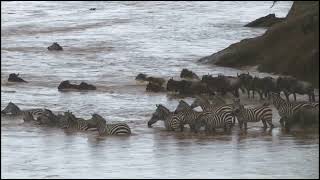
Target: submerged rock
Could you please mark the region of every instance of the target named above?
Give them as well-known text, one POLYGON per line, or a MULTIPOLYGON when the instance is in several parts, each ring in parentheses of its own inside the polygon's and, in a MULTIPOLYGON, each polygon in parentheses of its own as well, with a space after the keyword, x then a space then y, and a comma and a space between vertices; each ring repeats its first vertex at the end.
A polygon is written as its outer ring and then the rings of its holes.
POLYGON ((18 74, 12 73, 9 75, 8 81, 11 82, 28 82, 24 80, 23 79, 17 76, 19 76, 19 72, 18 74))
POLYGON ((269 15, 259 18, 245 25, 245 27, 270 27, 275 24, 281 22, 285 20, 285 18, 279 18, 274 15, 276 14, 269 14, 269 15))
POLYGON ((51 50, 49 51, 53 50, 60 51, 64 49, 57 43, 55 42, 50 46, 48 48, 48 50, 51 50))

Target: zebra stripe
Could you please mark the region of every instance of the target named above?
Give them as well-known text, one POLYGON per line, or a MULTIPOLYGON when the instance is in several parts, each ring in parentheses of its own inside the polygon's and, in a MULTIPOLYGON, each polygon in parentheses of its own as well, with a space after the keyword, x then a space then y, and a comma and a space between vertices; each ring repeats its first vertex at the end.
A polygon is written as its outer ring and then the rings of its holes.
MULTIPOLYGON (((218 102, 214 104, 210 104, 209 101, 203 100, 205 99, 198 98, 192 103, 191 107, 194 108, 198 106, 200 106, 203 110, 203 111, 207 112, 211 112, 215 114, 222 112, 233 112, 233 105, 231 104, 227 104, 223 103, 223 101, 218 102)), ((233 119, 233 126, 235 123, 235 116, 233 119)))
POLYGON ((100 136, 113 135, 129 135, 131 134, 131 130, 129 126, 128 125, 124 123, 106 124, 106 120, 101 116, 97 114, 93 114, 92 116, 92 120, 94 120, 100 136))
POLYGON ((233 114, 230 112, 222 111, 218 113, 207 112, 209 113, 204 113, 199 117, 198 121, 202 122, 200 123, 202 124, 198 125, 196 130, 200 130, 198 129, 202 126, 205 126, 205 130, 206 132, 210 132, 215 131, 215 128, 224 128, 224 130, 230 132, 232 125, 233 114))
POLYGON ((269 124, 270 128, 273 128, 274 126, 272 123, 272 110, 269 106, 265 105, 259 107, 251 108, 246 108, 238 101, 234 103, 234 111, 237 117, 239 124, 241 130, 242 128, 243 123, 245 125, 245 129, 247 129, 247 122, 255 122, 262 121, 264 128, 267 128, 267 123, 269 124))
POLYGON ((93 120, 85 120, 81 118, 77 118, 70 112, 65 112, 64 114, 65 118, 63 122, 61 123, 63 124, 62 128, 66 129, 70 129, 75 130, 85 131, 92 127, 95 127, 93 120))
POLYGON ((152 117, 148 122, 148 127, 152 127, 150 126, 155 123, 159 120, 163 120, 166 130, 171 131, 173 131, 180 128, 180 119, 182 118, 181 115, 175 114, 169 110, 164 106, 160 104, 155 106, 157 106, 157 107, 156 111, 153 113, 152 117))
MULTIPOLYGON (((295 113, 302 108, 306 107, 307 108, 311 107, 312 109, 313 105, 311 103, 303 102, 288 102, 281 98, 278 94, 272 93, 271 94, 272 102, 278 111, 280 116, 281 117, 280 122, 283 127, 284 123, 288 123, 286 121, 290 120, 295 113)), ((314 103, 314 107, 318 107, 317 103, 314 103)))
POLYGON ((175 112, 177 113, 176 117, 179 118, 181 125, 181 131, 183 131, 184 125, 187 124, 189 125, 191 131, 196 132, 198 131, 198 127, 200 123, 198 120, 200 116, 211 112, 203 111, 205 112, 198 112, 193 110, 190 105, 183 100, 180 100, 175 112))

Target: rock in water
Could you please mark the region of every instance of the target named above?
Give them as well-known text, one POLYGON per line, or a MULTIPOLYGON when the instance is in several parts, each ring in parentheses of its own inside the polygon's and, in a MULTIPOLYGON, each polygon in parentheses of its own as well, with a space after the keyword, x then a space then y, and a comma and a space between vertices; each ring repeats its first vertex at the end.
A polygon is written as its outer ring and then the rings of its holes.
POLYGON ((52 51, 51 50, 61 51, 64 49, 56 42, 55 42, 50 46, 48 48, 48 50, 52 51))
POLYGON ((12 73, 9 75, 8 81, 11 82, 28 82, 24 80, 23 79, 17 76, 19 76, 19 72, 18 74, 12 73))

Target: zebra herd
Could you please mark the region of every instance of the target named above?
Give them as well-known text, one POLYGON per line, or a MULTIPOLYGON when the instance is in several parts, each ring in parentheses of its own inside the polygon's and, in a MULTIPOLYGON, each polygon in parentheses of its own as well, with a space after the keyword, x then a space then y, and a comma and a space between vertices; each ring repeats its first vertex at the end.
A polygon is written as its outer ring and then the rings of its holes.
MULTIPOLYGON (((273 129, 274 127, 272 122, 273 116, 272 109, 269 103, 265 103, 261 105, 251 108, 247 108, 241 103, 239 98, 234 98, 232 104, 228 104, 220 97, 215 96, 216 98, 211 102, 207 99, 198 95, 191 105, 181 99, 175 111, 171 111, 163 105, 159 104, 156 105, 157 108, 148 122, 148 127, 150 127, 159 120, 164 121, 165 128, 169 131, 174 131, 178 130, 183 131, 186 124, 190 127, 190 131, 196 133, 203 127, 206 133, 214 132, 218 128, 223 128, 225 132, 229 132, 235 124, 235 119, 237 119, 241 130, 244 124, 244 129, 247 129, 247 123, 262 121, 264 130, 268 128, 273 129), (193 109, 199 106, 201 107, 202 111, 197 111, 193 109)), ((278 111, 281 118, 280 123, 286 130, 290 130, 290 128, 293 123, 295 115, 304 111, 308 112, 319 113, 319 103, 303 102, 288 102, 281 98, 278 93, 270 92, 271 101, 278 111)), ((319 119, 315 119, 315 124, 319 124, 319 119)))
POLYGON ((9 114, 15 116, 22 115, 24 122, 35 123, 33 124, 54 127, 58 127, 63 129, 67 129, 75 131, 86 131, 90 129, 97 130, 100 136, 113 135, 130 135, 131 131, 130 127, 124 123, 107 123, 103 117, 98 114, 94 113, 91 118, 87 120, 80 118, 76 117, 72 112, 68 111, 61 114, 54 114, 51 110, 47 109, 37 109, 21 110, 18 106, 11 102, 9 102, 6 108, 1 111, 1 114, 9 114))

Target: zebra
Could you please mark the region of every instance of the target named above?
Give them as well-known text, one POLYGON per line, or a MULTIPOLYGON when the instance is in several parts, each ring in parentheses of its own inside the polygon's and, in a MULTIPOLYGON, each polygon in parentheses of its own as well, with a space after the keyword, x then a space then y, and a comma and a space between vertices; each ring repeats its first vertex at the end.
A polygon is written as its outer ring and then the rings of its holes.
POLYGON ((303 102, 288 102, 280 97, 281 96, 277 94, 272 92, 270 94, 272 101, 273 105, 275 106, 278 111, 281 118, 280 117, 280 122, 281 126, 287 128, 285 129, 289 130, 290 120, 296 112, 297 112, 302 108, 311 108, 316 107, 319 105, 316 103, 315 102, 313 106, 311 103, 303 102))
POLYGON ((234 102, 233 106, 235 115, 237 116, 238 121, 240 129, 242 129, 242 125, 244 124, 246 130, 247 128, 247 122, 255 122, 262 121, 264 129, 268 128, 267 127, 267 123, 269 125, 271 129, 275 127, 274 126, 272 123, 272 111, 271 107, 268 106, 268 104, 263 104, 262 106, 251 108, 245 108, 243 104, 240 104, 240 98, 239 100, 238 98, 233 100, 234 102))
POLYGON ((181 121, 182 117, 183 114, 175 114, 175 112, 172 112, 166 108, 166 107, 161 104, 157 104, 156 106, 157 108, 155 112, 153 114, 151 118, 148 122, 148 126, 149 128, 153 126, 151 125, 155 123, 159 120, 163 120, 164 122, 165 127, 167 131, 174 131, 179 129, 180 127, 180 131, 182 129, 180 121, 181 121))
POLYGON ((64 111, 64 116, 61 121, 62 121, 61 124, 63 129, 69 129, 76 130, 85 131, 91 128, 96 128, 96 124, 94 120, 85 120, 81 118, 77 118, 69 111, 65 112, 64 111))
POLYGON ((223 111, 219 111, 221 112, 215 113, 209 112, 201 114, 196 121, 199 123, 195 125, 196 131, 195 129, 196 133, 202 126, 205 126, 205 132, 209 133, 210 132, 214 132, 216 128, 224 128, 225 133, 226 132, 230 132, 234 123, 232 121, 234 117, 233 112, 223 111))
POLYGON ((131 134, 131 130, 129 126, 125 123, 119 123, 111 124, 107 124, 105 119, 101 116, 95 113, 95 114, 92 115, 92 119, 95 123, 98 130, 100 136, 113 135, 129 135, 131 134))
POLYGON ((30 112, 34 119, 35 120, 37 120, 39 116, 41 116, 43 114, 47 113, 48 109, 44 109, 43 107, 43 109, 39 108, 34 109, 22 110, 15 104, 11 102, 9 102, 7 106, 1 111, 1 114, 10 114, 15 116, 24 115, 28 115, 23 112, 30 112))
POLYGON ((190 128, 190 130, 197 133, 200 125, 201 123, 198 121, 197 121, 199 118, 199 116, 209 113, 211 113, 206 111, 200 112, 193 110, 189 104, 183 100, 180 100, 178 105, 175 111, 176 114, 179 115, 181 126, 181 131, 183 131, 185 123, 186 124, 188 124, 190 128))
MULTIPOLYGON (((203 109, 202 110, 206 112, 219 113, 223 111, 229 112, 233 112, 233 105, 231 104, 226 104, 225 101, 221 100, 220 98, 216 98, 218 101, 216 103, 212 104, 207 100, 203 98, 197 97, 191 105, 191 108, 194 108, 199 106, 203 109)), ((235 118, 234 116, 232 125, 236 124, 235 123, 235 118)))

